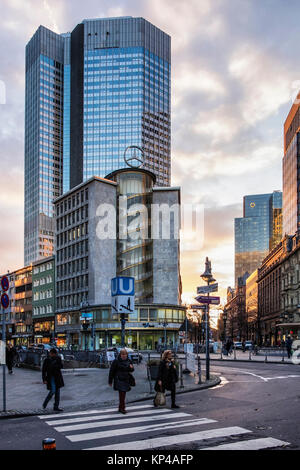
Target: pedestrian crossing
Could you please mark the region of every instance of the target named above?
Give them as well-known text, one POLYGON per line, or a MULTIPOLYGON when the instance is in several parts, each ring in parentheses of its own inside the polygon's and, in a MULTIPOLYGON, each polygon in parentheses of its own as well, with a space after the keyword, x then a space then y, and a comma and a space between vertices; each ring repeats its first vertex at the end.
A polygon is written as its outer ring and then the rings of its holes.
POLYGON ((218 427, 218 422, 208 417, 197 418, 192 415, 181 410, 177 411, 165 408, 154 408, 153 405, 140 404, 126 407, 128 414, 120 415, 115 408, 95 409, 86 411, 62 413, 38 416, 44 423, 58 432, 63 434, 70 442, 79 444, 83 450, 147 450, 180 448, 194 450, 257 450, 261 449, 287 447, 290 443, 269 437, 260 437, 254 436, 250 439, 252 431, 238 426, 218 427), (207 446, 210 441, 212 446, 207 446))

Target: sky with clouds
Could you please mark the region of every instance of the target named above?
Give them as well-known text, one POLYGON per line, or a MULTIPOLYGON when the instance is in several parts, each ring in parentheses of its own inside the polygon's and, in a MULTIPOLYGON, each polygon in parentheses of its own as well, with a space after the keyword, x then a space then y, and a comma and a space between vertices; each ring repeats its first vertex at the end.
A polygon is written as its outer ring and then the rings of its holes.
POLYGON ((300 83, 299 37, 300 4, 297 0, 84 0, 1 0, 0 35, 0 81, 6 88, 6 104, 0 104, 0 145, 1 167, 0 206, 1 225, 0 236, 0 273, 23 266, 24 136, 24 78, 25 46, 40 24, 60 33, 70 31, 85 18, 124 16, 144 17, 172 37, 172 185, 181 186, 183 203, 204 205, 204 242, 196 244, 193 250, 190 244, 183 243, 181 260, 184 300, 192 299, 204 268, 205 256, 210 257, 214 274, 221 287, 220 293, 224 295, 226 288, 234 282, 234 248, 233 219, 242 216, 242 199, 244 195, 270 192, 282 189, 281 166, 283 147, 283 124, 300 83))

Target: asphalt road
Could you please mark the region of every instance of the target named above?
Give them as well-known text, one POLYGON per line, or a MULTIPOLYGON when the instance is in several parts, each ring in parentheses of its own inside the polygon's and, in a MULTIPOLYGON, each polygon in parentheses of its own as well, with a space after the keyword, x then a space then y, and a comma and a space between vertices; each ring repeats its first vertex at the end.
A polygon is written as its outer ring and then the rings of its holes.
POLYGON ((33 417, 0 420, 0 450, 41 450, 43 437, 55 437, 58 450, 72 450, 100 448, 104 450, 113 449, 154 449, 193 450, 211 448, 222 445, 245 445, 252 440, 252 444, 269 443, 268 447, 280 450, 300 449, 300 366, 292 365, 248 363, 217 363, 212 360, 211 371, 222 376, 222 383, 215 388, 178 395, 177 402, 180 406, 179 410, 161 409, 154 409, 150 401, 139 402, 128 407, 128 414, 124 416, 116 413, 114 408, 87 413, 61 414, 59 416, 33 417), (268 439, 275 440, 273 448, 268 439))

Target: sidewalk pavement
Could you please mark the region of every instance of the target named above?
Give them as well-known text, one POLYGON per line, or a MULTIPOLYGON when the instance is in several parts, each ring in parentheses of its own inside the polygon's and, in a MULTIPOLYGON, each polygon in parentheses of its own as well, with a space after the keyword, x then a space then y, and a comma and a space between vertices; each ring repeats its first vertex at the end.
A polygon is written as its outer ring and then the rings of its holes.
MULTIPOLYGON (((232 354, 227 356, 223 354, 221 356, 221 352, 215 353, 210 352, 210 359, 220 361, 231 361, 238 362, 236 361, 247 362, 267 362, 281 364, 291 364, 293 363, 292 359, 288 359, 287 355, 283 356, 281 352, 273 353, 275 355, 267 355, 263 354, 255 355, 251 352, 247 351, 244 352, 236 349, 235 355, 232 351, 232 354)), ((160 357, 160 354, 155 352, 151 352, 151 358, 156 358, 160 357)), ((203 362, 206 357, 205 353, 200 353, 199 356, 203 362)), ((185 355, 181 353, 176 354, 180 359, 184 359, 185 355)))
MULTIPOLYGON (((118 392, 108 385, 108 379, 109 369, 91 368, 81 369, 64 369, 63 373, 65 385, 61 390, 60 406, 66 411, 82 411, 95 408, 118 405, 118 392)), ((3 400, 2 373, 0 373, 0 418, 5 418, 47 414, 53 412, 54 396, 48 405, 47 410, 42 410, 42 404, 48 392, 42 381, 42 373, 38 371, 22 368, 13 368, 14 374, 10 375, 6 373, 6 412, 3 411, 3 400)), ((126 399, 128 403, 150 399, 155 396, 154 387, 154 381, 151 382, 152 388, 150 393, 150 384, 147 377, 146 360, 135 366, 134 376, 137 384, 127 394, 126 399)), ((205 376, 202 376, 202 384, 197 384, 197 378, 189 374, 183 374, 183 389, 180 380, 177 384, 177 393, 181 393, 213 387, 221 382, 220 378, 211 374, 211 380, 205 382, 205 376)))

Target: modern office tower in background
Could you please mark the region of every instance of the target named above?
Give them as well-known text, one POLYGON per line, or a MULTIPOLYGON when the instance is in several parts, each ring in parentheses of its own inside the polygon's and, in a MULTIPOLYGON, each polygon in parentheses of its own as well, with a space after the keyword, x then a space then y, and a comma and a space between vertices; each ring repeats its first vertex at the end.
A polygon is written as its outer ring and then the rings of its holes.
POLYGON ((294 235, 296 231, 300 229, 300 204, 299 181, 299 173, 300 143, 299 131, 300 125, 300 102, 299 104, 300 92, 297 97, 298 102, 293 103, 284 125, 284 146, 283 169, 283 235, 294 235))
POLYGON ((53 214, 53 200, 68 190, 95 175, 102 177, 124 166, 124 153, 127 147, 135 145, 144 150, 144 167, 155 174, 158 186, 170 186, 170 69, 171 65, 169 36, 142 18, 122 17, 90 20, 85 20, 70 33, 59 35, 41 26, 26 47, 25 154, 25 232, 24 255, 25 265, 52 254, 54 237, 53 214))
POLYGON ((155 174, 158 186, 170 186, 170 37, 166 34, 142 18, 123 17, 107 19, 85 20, 75 28, 71 35, 71 121, 70 125, 71 143, 70 188, 75 186, 95 175, 102 177, 124 166, 124 152, 127 147, 133 145, 141 147, 144 151, 144 167, 155 174))
POLYGON ((244 197, 243 217, 235 219, 235 285, 237 285, 237 280, 247 272, 250 274, 258 268, 263 260, 282 238, 282 193, 278 190, 270 194, 252 195, 244 197))
POLYGON ((25 182, 24 261, 26 266, 35 260, 52 255, 54 238, 53 200, 61 194, 62 190, 63 104, 63 74, 64 52, 64 38, 41 26, 26 47, 26 86, 25 109, 25 182))

